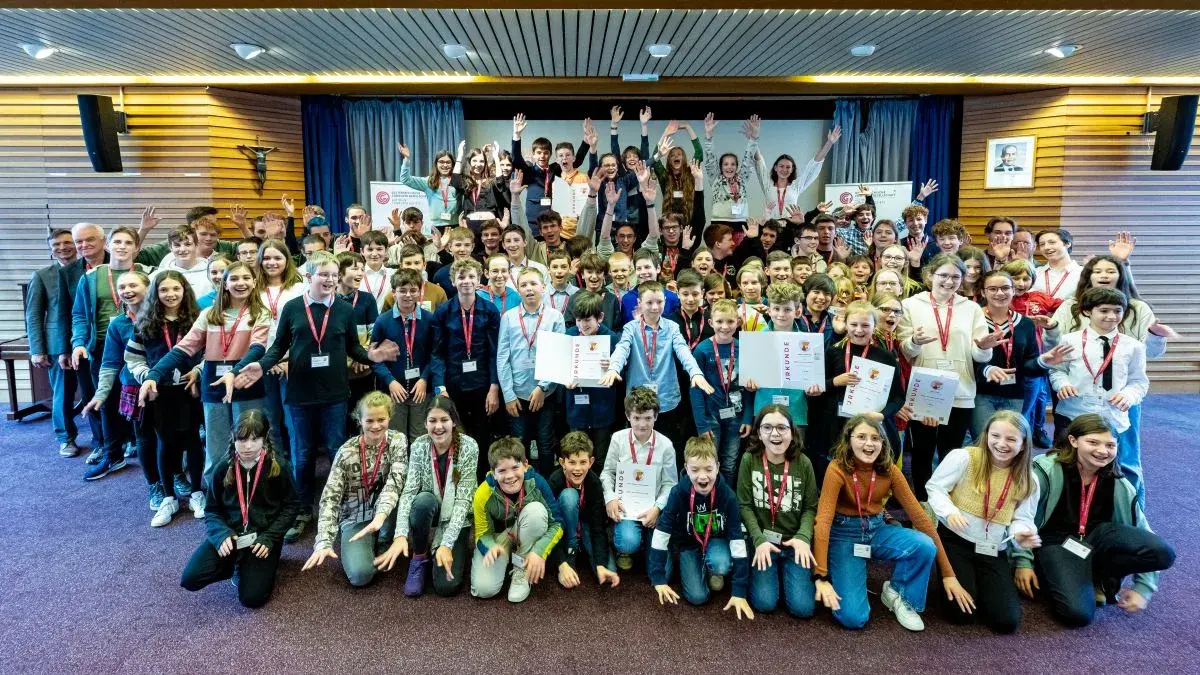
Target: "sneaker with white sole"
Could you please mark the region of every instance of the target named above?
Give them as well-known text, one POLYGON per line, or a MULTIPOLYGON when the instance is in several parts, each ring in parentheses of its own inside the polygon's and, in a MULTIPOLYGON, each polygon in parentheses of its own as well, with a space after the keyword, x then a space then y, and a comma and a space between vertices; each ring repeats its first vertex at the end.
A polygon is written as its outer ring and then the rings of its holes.
POLYGON ((97 465, 107 456, 106 451, 103 447, 103 444, 99 444, 93 448, 85 459, 85 463, 89 465, 97 465))
POLYGON ((723 576, 714 574, 708 576, 708 585, 711 590, 715 592, 720 591, 724 588, 725 580, 723 576))
POLYGON ((513 603, 520 603, 527 599, 531 591, 531 587, 524 569, 518 568, 514 565, 511 574, 511 580, 508 595, 508 600, 513 603))
POLYGON ((59 455, 63 457, 74 457, 79 454, 80 448, 76 445, 74 439, 60 444, 59 455))
POLYGON ((84 476, 84 480, 89 481, 93 481, 98 480, 127 467, 127 463, 124 457, 120 457, 114 461, 104 457, 100 463, 93 466, 89 467, 84 476))
POLYGON ((149 488, 149 497, 148 501, 150 510, 157 512, 166 496, 165 489, 161 483, 153 483, 149 488))
POLYGON ((616 564, 619 570, 627 571, 633 568, 633 561, 632 556, 625 554, 620 554, 616 556, 616 564))
POLYGON ((884 582, 881 597, 882 602, 895 616, 900 625, 910 631, 917 632, 923 631, 925 627, 921 617, 895 589, 891 586, 890 582, 884 582))
POLYGON ((192 511, 194 518, 199 519, 203 519, 205 516, 206 502, 206 497, 205 493, 197 491, 192 493, 189 498, 189 505, 192 511))
POLYGON ((161 527, 170 523, 173 517, 179 510, 179 503, 177 498, 173 497, 164 497, 162 502, 151 521, 151 527, 161 527))

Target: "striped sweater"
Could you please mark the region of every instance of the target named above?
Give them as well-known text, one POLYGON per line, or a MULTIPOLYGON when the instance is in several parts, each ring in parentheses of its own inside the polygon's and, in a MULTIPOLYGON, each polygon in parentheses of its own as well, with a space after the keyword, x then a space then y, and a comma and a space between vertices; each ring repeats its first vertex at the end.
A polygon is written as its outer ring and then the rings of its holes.
MULTIPOLYGON (((229 367, 237 366, 236 370, 261 358, 265 351, 270 321, 269 313, 265 312, 254 318, 245 313, 234 328, 238 315, 238 310, 228 309, 223 314, 223 326, 209 323, 209 311, 203 311, 186 336, 152 368, 145 379, 157 382, 170 377, 173 370, 186 370, 196 356, 202 354, 203 362, 201 377, 201 400, 206 403, 220 403, 224 395, 224 387, 213 387, 212 383, 229 367)), ((261 379, 247 389, 235 389, 233 395, 235 401, 255 400, 266 396, 261 379)))
POLYGON ((319 502, 317 531, 313 549, 332 548, 341 528, 370 521, 378 514, 389 514, 395 507, 404 484, 407 467, 407 442, 403 432, 389 430, 386 434, 386 444, 377 464, 375 459, 380 447, 368 443, 365 448, 366 462, 365 471, 362 459, 364 449, 360 444, 361 435, 350 438, 339 449, 332 462, 328 479, 319 502), (369 480, 374 472, 374 482, 365 487, 363 482, 369 480))

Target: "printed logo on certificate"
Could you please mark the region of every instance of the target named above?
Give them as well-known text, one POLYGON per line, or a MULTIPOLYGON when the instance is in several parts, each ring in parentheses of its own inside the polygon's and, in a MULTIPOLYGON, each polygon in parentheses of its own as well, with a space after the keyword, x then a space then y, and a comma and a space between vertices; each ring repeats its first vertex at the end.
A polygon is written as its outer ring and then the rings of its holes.
POLYGON ((628 520, 636 520, 639 516, 655 506, 655 501, 657 494, 657 486, 658 472, 653 467, 626 461, 618 466, 616 485, 616 494, 624 510, 623 519, 628 520))

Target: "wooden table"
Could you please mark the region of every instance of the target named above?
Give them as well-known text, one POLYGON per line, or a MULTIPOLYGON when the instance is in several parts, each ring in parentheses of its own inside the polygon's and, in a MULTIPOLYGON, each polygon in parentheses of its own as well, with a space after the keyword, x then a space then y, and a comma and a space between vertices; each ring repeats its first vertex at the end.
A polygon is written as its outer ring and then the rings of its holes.
POLYGON ((30 380, 34 403, 18 408, 17 388, 15 366, 17 361, 28 361, 30 357, 27 335, 0 342, 0 358, 3 362, 6 376, 9 411, 6 415, 6 419, 20 421, 32 415, 52 412, 52 396, 47 369, 30 366, 30 380))

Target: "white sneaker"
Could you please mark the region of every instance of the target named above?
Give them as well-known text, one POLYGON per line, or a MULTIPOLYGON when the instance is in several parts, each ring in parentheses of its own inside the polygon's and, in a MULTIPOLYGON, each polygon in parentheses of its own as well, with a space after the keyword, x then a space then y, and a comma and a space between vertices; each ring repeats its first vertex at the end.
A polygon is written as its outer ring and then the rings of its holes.
POLYGON ((884 582, 881 597, 882 602, 895 616, 900 625, 910 631, 917 632, 923 631, 925 627, 921 617, 895 589, 891 586, 890 582, 884 582))
POLYGON ((511 580, 508 595, 508 600, 513 603, 520 603, 527 599, 531 591, 531 587, 526 575, 525 570, 514 566, 511 573, 511 580))
POLYGON ((189 504, 195 519, 201 519, 205 518, 206 500, 205 493, 198 491, 191 493, 189 500, 189 504))
POLYGON ((179 501, 174 497, 165 497, 160 505, 151 521, 151 527, 161 527, 170 523, 173 517, 179 510, 179 501))

